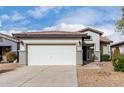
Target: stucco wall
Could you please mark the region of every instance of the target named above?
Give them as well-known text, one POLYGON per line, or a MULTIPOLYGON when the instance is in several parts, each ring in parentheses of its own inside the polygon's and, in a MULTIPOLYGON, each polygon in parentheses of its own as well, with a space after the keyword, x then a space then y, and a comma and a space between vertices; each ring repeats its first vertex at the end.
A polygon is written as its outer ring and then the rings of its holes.
POLYGON ((94 51, 100 51, 100 35, 97 33, 89 31, 83 33, 87 33, 90 37, 91 35, 91 39, 89 40, 85 40, 86 43, 90 44, 94 44, 94 51))
POLYGON ((76 46, 76 52, 77 50, 76 55, 77 64, 82 64, 82 60, 83 62, 82 57, 82 46, 79 45, 79 40, 82 44, 82 39, 80 38, 41 38, 39 39, 19 39, 24 42, 22 43, 24 44, 20 44, 20 54, 19 52, 20 56, 19 55, 20 62, 18 63, 25 64, 26 64, 26 56, 25 58, 26 54, 26 44, 75 44, 76 46))
POLYGON ((76 60, 78 65, 84 64, 83 63, 83 50, 81 51, 77 51, 76 54, 76 60))
POLYGON ((78 44, 80 40, 80 42, 82 42, 81 38, 42 38, 38 39, 21 39, 19 40, 23 41, 24 45, 20 44, 20 49, 21 51, 25 51, 26 47, 26 44, 69 44, 73 43, 78 44))
POLYGON ((102 46, 103 50, 103 54, 109 54, 110 56, 110 45, 108 44, 103 44, 103 48, 102 46))
POLYGON ((26 51, 19 51, 19 64, 26 64, 26 51))
POLYGON ((12 50, 12 51, 16 52, 17 50, 17 43, 9 40, 7 39, 2 38, 2 41, 0 41, 0 46, 11 46, 12 50))

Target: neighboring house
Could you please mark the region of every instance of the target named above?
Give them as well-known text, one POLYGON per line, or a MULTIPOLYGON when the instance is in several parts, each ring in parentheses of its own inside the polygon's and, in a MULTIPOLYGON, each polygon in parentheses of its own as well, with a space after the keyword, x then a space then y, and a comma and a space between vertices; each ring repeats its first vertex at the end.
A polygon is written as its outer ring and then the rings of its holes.
POLYGON ((110 44, 111 43, 112 43, 114 42, 110 40, 106 37, 100 36, 100 47, 101 55, 107 54, 111 55, 110 44))
POLYGON ((110 54, 109 47, 109 46, 111 42, 110 40, 106 38, 101 36, 104 33, 102 32, 91 28, 87 28, 79 31, 74 32, 58 31, 45 31, 37 32, 33 32, 17 33, 12 35, 20 40, 19 63, 20 62, 21 64, 34 65, 70 65, 83 64, 84 62, 99 61, 101 60, 101 55, 106 54, 110 54))
POLYGON ((121 54, 124 54, 124 41, 120 41, 122 42, 118 42, 111 45, 112 55, 113 55, 115 50, 117 49, 117 51, 119 47, 119 49, 121 54))
POLYGON ((0 55, 2 58, 2 62, 6 62, 7 61, 5 55, 5 53, 9 51, 13 51, 13 52, 17 53, 17 44, 18 40, 17 40, 11 36, 4 34, 0 33, 0 55))

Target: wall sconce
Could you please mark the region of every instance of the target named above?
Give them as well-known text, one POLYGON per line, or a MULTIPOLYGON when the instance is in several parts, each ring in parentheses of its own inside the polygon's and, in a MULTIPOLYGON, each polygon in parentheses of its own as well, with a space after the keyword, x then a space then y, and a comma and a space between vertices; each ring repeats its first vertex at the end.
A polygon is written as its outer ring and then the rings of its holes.
POLYGON ((79 46, 81 46, 81 41, 79 41, 79 46))
POLYGON ((23 41, 20 41, 21 44, 24 45, 23 41))

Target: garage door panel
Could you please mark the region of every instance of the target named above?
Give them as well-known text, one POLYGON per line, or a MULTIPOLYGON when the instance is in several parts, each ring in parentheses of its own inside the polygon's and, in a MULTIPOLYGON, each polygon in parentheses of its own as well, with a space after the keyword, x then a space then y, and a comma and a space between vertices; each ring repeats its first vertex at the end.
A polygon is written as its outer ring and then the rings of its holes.
POLYGON ((76 46, 74 45, 28 45, 28 65, 76 65, 76 46))

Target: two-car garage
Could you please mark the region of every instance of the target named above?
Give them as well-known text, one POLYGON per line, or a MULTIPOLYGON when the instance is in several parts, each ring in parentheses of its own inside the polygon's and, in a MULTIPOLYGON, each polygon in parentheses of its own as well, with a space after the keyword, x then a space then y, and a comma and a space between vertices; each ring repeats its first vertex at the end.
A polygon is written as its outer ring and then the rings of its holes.
POLYGON ((70 45, 72 44, 68 45, 64 44, 58 45, 54 45, 56 44, 52 45, 51 44, 49 45, 27 45, 27 59, 28 57, 27 61, 28 63, 26 64, 31 65, 76 65, 76 45, 70 45))
POLYGON ((18 33, 13 35, 20 40, 20 45, 19 43, 20 48, 19 53, 19 63, 21 64, 32 65, 30 66, 34 65, 38 66, 39 65, 71 65, 82 64, 82 46, 82 42, 87 35, 79 32, 75 32, 57 31, 43 31, 39 32, 32 32, 18 33))

